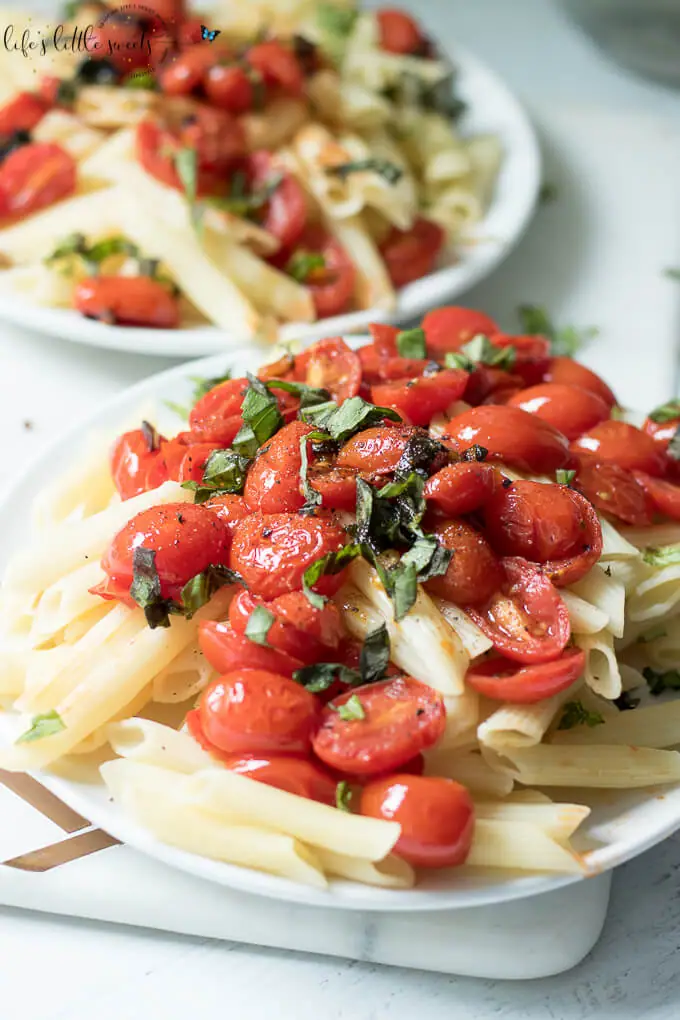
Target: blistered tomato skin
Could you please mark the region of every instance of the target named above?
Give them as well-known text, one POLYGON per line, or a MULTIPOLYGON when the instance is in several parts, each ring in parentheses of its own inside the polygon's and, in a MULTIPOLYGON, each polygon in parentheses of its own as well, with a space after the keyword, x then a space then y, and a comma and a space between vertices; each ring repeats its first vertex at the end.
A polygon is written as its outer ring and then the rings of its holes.
POLYGON ((611 407, 617 404, 616 397, 607 384, 595 373, 583 365, 570 358, 558 356, 551 358, 544 378, 544 382, 578 386, 599 396, 611 407))
POLYGON ((375 427, 364 430, 346 442, 338 453, 337 466, 344 468, 351 468, 358 471, 385 474, 394 471, 410 439, 419 434, 418 430, 409 426, 398 426, 394 427, 375 427))
POLYGON ((517 663, 502 657, 491 658, 477 663, 468 669, 465 680, 467 685, 489 699, 517 704, 532 704, 549 698, 569 688, 582 675, 585 665, 585 652, 576 647, 565 650, 559 658, 546 663, 521 666, 517 663))
POLYGON ((576 386, 553 383, 545 383, 522 390, 509 398, 506 405, 517 407, 536 415, 556 428, 571 440, 576 438, 600 422, 610 417, 610 407, 604 399, 591 391, 576 386))
POLYGON ((372 402, 383 407, 390 407, 414 425, 427 426, 433 416, 445 410, 463 395, 468 382, 468 374, 462 370, 445 370, 434 375, 411 379, 405 379, 373 385, 371 389, 372 402))
MULTIPOLYGON (((167 479, 167 474, 160 450, 149 448, 148 438, 140 428, 123 434, 116 440, 110 455, 111 474, 117 491, 124 501, 140 493, 157 487, 167 479)), ((162 444, 163 440, 160 436, 158 441, 162 444)))
POLYGON ((241 410, 243 400, 248 388, 248 380, 245 378, 229 379, 209 390, 193 407, 189 416, 189 425, 193 434, 202 441, 223 442, 229 446, 242 425, 241 410))
MULTIPOLYGON (((300 490, 301 440, 312 431, 313 427, 302 422, 296 421, 283 427, 262 447, 248 471, 243 496, 250 509, 268 513, 291 512, 301 509, 306 501, 300 490)), ((307 444, 308 459, 311 459, 311 444, 307 444)))
POLYGON ((559 468, 569 466, 572 460, 566 437, 551 425, 519 408, 503 406, 479 406, 465 412, 452 419, 446 427, 446 433, 457 452, 461 453, 476 444, 488 450, 488 459, 500 461, 521 471, 540 474, 550 474, 559 468))
POLYGON ((453 517, 471 513, 485 505, 493 495, 502 488, 503 476, 496 468, 488 464, 472 461, 463 461, 449 465, 430 477, 425 486, 424 495, 429 507, 447 515, 453 517))
POLYGON ((422 321, 421 327, 425 330, 428 353, 436 358, 441 357, 447 352, 457 350, 478 334, 490 335, 498 332, 498 326, 490 317, 481 312, 458 306, 449 306, 428 312, 422 321))
POLYGON ((676 521, 680 521, 680 486, 671 483, 658 478, 655 478, 640 471, 632 471, 633 477, 643 490, 656 512, 676 521))
POLYGON ((639 483, 631 472, 611 462, 599 462, 593 456, 580 455, 579 466, 572 486, 584 495, 596 509, 608 516, 612 516, 632 525, 645 527, 653 523, 654 507, 645 490, 639 483))
POLYGON ((608 420, 601 423, 582 435, 572 443, 572 450, 578 454, 589 454, 601 461, 612 462, 629 471, 637 470, 656 477, 662 477, 667 467, 667 460, 659 446, 648 434, 630 424, 617 420, 608 420))
POLYGON ((214 512, 226 526, 231 536, 232 535, 238 523, 248 517, 251 511, 250 510, 241 496, 227 494, 214 497, 206 501, 202 506, 214 512))
POLYGON ((459 520, 441 523, 433 531, 443 546, 454 552, 445 574, 426 581, 424 586, 429 593, 460 605, 474 605, 483 603, 499 589, 504 579, 499 560, 483 535, 466 522, 459 520))
POLYGON ((241 669, 250 669, 265 670, 289 677, 305 664, 277 649, 259 645, 245 637, 243 632, 239 633, 228 623, 209 621, 202 621, 199 625, 199 647, 212 667, 222 674, 241 669))

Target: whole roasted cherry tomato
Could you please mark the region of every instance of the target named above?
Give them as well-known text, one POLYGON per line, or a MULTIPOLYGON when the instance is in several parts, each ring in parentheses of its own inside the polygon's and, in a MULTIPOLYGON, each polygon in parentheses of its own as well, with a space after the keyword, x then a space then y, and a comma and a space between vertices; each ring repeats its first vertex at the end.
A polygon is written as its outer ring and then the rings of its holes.
POLYGON ((329 509, 353 512, 356 508, 356 485, 357 471, 321 462, 310 465, 307 474, 308 483, 321 495, 321 506, 329 509))
POLYGON ((155 552, 155 568, 160 581, 161 593, 164 598, 176 598, 184 584, 212 564, 225 564, 228 556, 229 534, 219 518, 199 505, 188 503, 177 503, 153 507, 136 514, 114 537, 102 559, 102 567, 114 583, 128 590, 133 580, 133 556, 136 549, 142 547, 155 552))
POLYGON ((221 442, 226 446, 230 445, 242 425, 241 408, 249 384, 245 377, 227 380, 212 388, 200 398, 191 411, 189 417, 189 427, 200 441, 209 441, 221 442))
POLYGON ((462 461, 446 466, 429 478, 425 486, 424 495, 429 507, 447 515, 453 517, 471 513, 485 505, 494 494, 502 488, 504 476, 492 465, 474 461, 462 461))
POLYGON ((632 474, 635 480, 641 487, 657 512, 676 521, 680 520, 680 486, 671 483, 651 476, 641 471, 633 471, 632 474))
POLYGON ((637 427, 618 420, 608 420, 602 422, 582 435, 572 443, 571 449, 578 454, 584 453, 592 455, 599 461, 612 462, 629 471, 638 470, 657 477, 665 473, 667 462, 663 452, 650 436, 637 427))
POLYGON ((268 602, 253 596, 250 592, 242 591, 232 600, 229 611, 229 621, 236 633, 246 634, 251 616, 258 606, 263 606, 272 618, 266 637, 267 644, 272 648, 306 664, 328 660, 329 648, 336 649, 344 632, 339 611, 333 603, 328 603, 321 609, 312 606, 302 592, 292 592, 268 602))
POLYGON ((379 30, 379 44, 382 49, 395 54, 418 55, 422 53, 423 48, 427 42, 416 21, 405 12, 397 9, 383 8, 375 12, 379 30))
POLYGON ((427 426, 434 415, 443 411, 462 396, 467 384, 468 374, 462 369, 446 369, 434 375, 374 385, 371 388, 372 401, 380 406, 392 407, 402 416, 416 425, 427 426))
POLYGON ((260 645, 250 640, 242 633, 237 633, 229 623, 210 621, 202 621, 199 625, 199 646, 211 666, 221 674, 230 673, 239 669, 247 669, 264 670, 290 677, 303 666, 302 662, 278 650, 260 645))
POLYGON ((480 608, 469 606, 466 611, 493 643, 495 648, 508 658, 521 663, 547 662, 559 657, 565 648, 571 633, 568 609, 553 584, 536 566, 519 557, 510 557, 501 561, 506 579, 501 590, 497 592, 480 608))
POLYGON ((279 596, 272 601, 271 608, 274 613, 308 640, 317 641, 326 649, 337 649, 346 637, 346 633, 341 615, 335 603, 328 602, 321 608, 311 605, 303 592, 297 591, 279 596))
POLYGON ((0 137, 8 137, 20 131, 30 132, 36 127, 48 109, 48 105, 42 97, 30 92, 23 91, 17 94, 10 100, 0 107, 0 137))
MULTIPOLYGON (((283 173, 278 184, 259 214, 261 226, 279 240, 282 249, 294 248, 301 236, 307 220, 307 202, 301 186, 291 174, 283 173)), ((271 185, 277 172, 270 153, 265 150, 259 150, 250 155, 248 163, 252 189, 256 191, 264 189, 271 185)))
POLYGON ((73 306, 86 317, 107 323, 152 328, 177 328, 180 318, 178 298, 164 284, 147 276, 117 276, 111 275, 85 278, 77 283, 73 295, 73 306))
POLYGON ((616 517, 629 524, 645 527, 653 522, 653 507, 646 493, 630 472, 614 463, 599 462, 595 457, 583 456, 579 460, 579 467, 572 485, 586 497, 596 509, 608 515, 616 517))
POLYGON ((201 727, 208 741, 221 750, 234 753, 304 753, 309 750, 311 736, 319 719, 319 705, 315 697, 288 677, 263 670, 253 669, 238 669, 219 677, 203 693, 199 706, 201 727))
POLYGON ((137 429, 125 433, 118 437, 111 451, 110 460, 112 478, 117 491, 124 501, 140 493, 157 487, 168 478, 160 449, 163 437, 156 437, 152 430, 137 429))
POLYGON ((363 381, 371 385, 376 383, 410 379, 423 375, 426 369, 431 367, 432 362, 427 359, 415 359, 392 356, 381 355, 373 344, 361 347, 357 352, 362 366, 363 381))
POLYGON ((165 465, 167 477, 172 480, 182 483, 190 481, 197 482, 202 481, 206 464, 211 454, 219 448, 219 444, 211 443, 194 443, 188 446, 177 437, 162 445, 162 458, 165 465))
POLYGON ((30 143, 13 150, 0 165, 0 216, 24 216, 50 205, 72 194, 76 186, 76 164, 72 156, 57 143, 30 143))
MULTIPOLYGON (((312 426, 295 420, 278 431, 260 451, 248 471, 243 495, 249 508, 268 514, 299 510, 305 503, 305 499, 300 490, 301 442, 305 436, 314 431, 312 426)), ((311 443, 307 443, 307 457, 311 460, 311 443)))
POLYGON ((393 227, 390 233, 380 246, 380 252, 394 287, 400 288, 430 273, 433 269, 444 243, 445 235, 441 227, 433 222, 421 217, 416 220, 410 230, 403 231, 393 227))
POLYGON ((571 462, 567 439, 551 425, 519 408, 502 406, 479 406, 454 417, 446 426, 446 434, 452 441, 455 449, 460 453, 476 444, 486 449, 490 460, 498 460, 521 471, 537 473, 551 473, 571 462))
POLYGON ((296 374, 302 374, 307 385, 318 388, 326 389, 337 403, 341 403, 346 399, 357 395, 361 382, 361 363, 356 353, 340 338, 329 338, 318 342, 296 358, 296 374))
POLYGON ((375 474, 386 474, 394 471, 410 439, 419 434, 419 430, 411 426, 379 427, 363 430, 346 442, 339 452, 337 459, 338 466, 364 472, 371 472, 375 474))
POLYGON ((355 775, 373 775, 397 768, 437 741, 445 728, 445 708, 442 696, 432 688, 409 677, 401 677, 355 688, 334 699, 323 709, 320 725, 312 741, 315 754, 326 764, 344 773, 355 775), (355 711, 352 718, 345 717, 353 707, 355 711), (353 705, 345 707, 351 697, 353 705))
POLYGON ((586 574, 598 560, 602 551, 602 536, 599 521, 591 504, 579 493, 565 486, 518 480, 509 487, 499 490, 485 506, 484 515, 487 535, 495 551, 504 556, 520 556, 529 561, 543 564, 542 570, 554 583, 562 586, 576 582, 586 574))
POLYGON ((459 605, 479 605, 491 598, 500 588, 504 580, 504 575, 498 560, 484 536, 464 521, 449 521, 438 525, 433 532, 444 547, 453 551, 453 556, 444 575, 434 577, 424 583, 428 592, 459 605))
POLYGON ((585 653, 580 648, 568 648, 562 653, 561 657, 549 662, 523 666, 503 657, 495 657, 479 662, 468 669, 465 679, 467 685, 486 697, 495 700, 520 704, 535 703, 551 697, 570 687, 582 675, 585 664, 585 653))
POLYGON ((545 383, 522 390, 509 398, 506 405, 518 407, 543 419, 563 433, 570 440, 575 439, 589 429, 608 418, 610 414, 610 407, 605 400, 591 391, 572 385, 553 383, 545 383))
POLYGON ((421 325, 425 332, 428 352, 435 358, 442 357, 446 352, 456 351, 476 335, 481 334, 488 336, 498 333, 498 326, 490 317, 481 312, 459 306, 447 306, 428 312, 423 319, 421 325))
POLYGON ((680 427, 680 401, 674 400, 651 412, 642 426, 643 430, 659 444, 661 449, 666 450, 680 427))
MULTIPOLYGON (((265 514, 256 513, 239 524, 234 532, 230 566, 240 573, 251 592, 266 599, 272 599, 287 592, 301 590, 305 570, 314 562, 329 553, 336 552, 346 544, 347 537, 344 531, 327 516, 302 516, 296 513, 265 514)), ((329 595, 337 591, 343 580, 342 573, 324 576, 312 587, 320 594, 329 595)))
POLYGON ((546 382, 578 386, 600 396, 610 407, 616 405, 617 401, 615 396, 609 387, 597 374, 573 359, 559 356, 551 358, 545 377, 546 382))
POLYGON ((203 75, 203 85, 208 99, 213 105, 236 115, 242 114, 253 108, 254 98, 254 91, 252 82, 243 66, 238 64, 214 63, 203 75))
POLYGON ((304 77, 301 65, 292 50, 277 40, 266 40, 249 48, 245 56, 247 63, 260 74, 265 85, 277 88, 286 94, 296 96, 302 93, 304 86, 304 77))
POLYGON ((401 833, 393 852, 415 866, 423 868, 441 868, 462 865, 467 858, 473 841, 475 816, 474 803, 466 788, 452 779, 416 776, 402 773, 368 783, 361 792, 360 814, 396 822, 401 826, 401 833))
POLYGON ((215 46, 208 46, 199 40, 193 45, 185 46, 181 53, 175 55, 171 61, 164 64, 159 73, 159 85, 164 93, 171 96, 188 95, 198 90, 210 68, 218 66, 219 58, 228 59, 228 55, 225 49, 219 45, 215 46))
POLYGON ((238 523, 248 517, 251 512, 244 500, 241 496, 226 494, 221 496, 216 496, 208 500, 203 504, 206 509, 209 509, 216 513, 220 519, 226 526, 232 536, 238 523))

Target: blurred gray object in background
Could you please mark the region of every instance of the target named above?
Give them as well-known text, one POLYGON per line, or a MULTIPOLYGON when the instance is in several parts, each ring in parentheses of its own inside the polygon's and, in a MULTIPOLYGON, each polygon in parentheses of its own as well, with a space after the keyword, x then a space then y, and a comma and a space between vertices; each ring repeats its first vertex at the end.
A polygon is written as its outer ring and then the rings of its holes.
POLYGON ((680 0, 562 0, 563 7, 580 26, 590 35, 600 48, 621 64, 640 74, 680 88, 680 0))

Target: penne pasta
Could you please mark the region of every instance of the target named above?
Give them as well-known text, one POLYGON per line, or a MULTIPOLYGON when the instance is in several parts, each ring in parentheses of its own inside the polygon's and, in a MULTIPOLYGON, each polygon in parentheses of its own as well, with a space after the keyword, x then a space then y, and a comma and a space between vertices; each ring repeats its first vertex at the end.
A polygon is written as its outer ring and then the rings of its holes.
POLYGON ((485 757, 491 766, 525 785, 554 786, 612 789, 629 789, 677 782, 680 778, 680 753, 634 746, 610 745, 579 745, 573 746, 540 744, 534 747, 518 749, 505 749, 501 758, 485 751, 485 757))
POLYGON ((135 718, 109 724, 107 731, 107 738, 113 750, 119 755, 131 761, 157 767, 171 772, 188 774, 212 767, 216 764, 209 754, 200 748, 196 742, 185 733, 151 720, 135 718))
POLYGON ((606 717, 601 725, 590 727, 582 725, 568 730, 556 730, 551 737, 551 744, 567 745, 597 744, 638 746, 642 748, 664 749, 680 745, 680 701, 645 706, 606 717))
POLYGON ((477 819, 512 823, 519 822, 537 826, 548 836, 559 841, 566 841, 590 814, 590 808, 584 805, 544 802, 533 803, 511 802, 492 802, 484 801, 475 803, 475 814, 477 819))
POLYGON ((488 867, 546 872, 556 872, 577 873, 585 871, 585 865, 577 855, 564 847, 537 825, 529 822, 482 818, 477 822, 472 847, 464 867, 488 867))
POLYGON ((578 685, 574 685, 561 692, 534 704, 504 704, 480 724, 477 730, 478 739, 482 746, 502 753, 504 749, 530 747, 539 744, 565 702, 573 698, 578 685))

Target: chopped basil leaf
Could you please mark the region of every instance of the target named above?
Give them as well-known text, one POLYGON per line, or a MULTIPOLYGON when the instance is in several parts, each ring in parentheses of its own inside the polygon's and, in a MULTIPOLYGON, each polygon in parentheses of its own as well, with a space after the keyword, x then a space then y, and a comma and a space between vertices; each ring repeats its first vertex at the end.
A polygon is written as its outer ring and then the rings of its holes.
POLYGON ((336 787, 336 809, 347 812, 351 812, 351 804, 353 793, 351 786, 347 781, 344 780, 339 782, 336 787))
POLYGON ((322 497, 320 492, 312 486, 308 479, 308 454, 307 449, 310 436, 325 437, 324 433, 315 433, 301 437, 299 444, 300 448, 301 464, 299 473, 302 492, 305 499, 305 505, 302 507, 301 512, 308 512, 316 506, 320 505, 322 501, 322 497))
POLYGON ((51 736, 66 729, 65 724, 56 710, 50 710, 49 712, 35 715, 32 719, 29 729, 20 735, 15 742, 17 744, 31 742, 51 736))
POLYGON ((458 119, 466 109, 466 104, 453 94, 453 73, 450 73, 433 83, 424 81, 419 75, 409 71, 402 71, 397 82, 382 90, 382 94, 393 102, 417 107, 425 111, 430 111, 452 120, 458 119))
POLYGON ((304 383, 285 380, 271 379, 266 384, 268 389, 279 389, 299 397, 301 409, 330 402, 330 396, 327 390, 310 386, 304 383))
POLYGON ((367 556, 378 571, 383 587, 392 600, 394 615, 397 622, 405 617, 417 600, 417 583, 445 573, 451 560, 453 553, 441 545, 434 536, 421 536, 392 569, 384 570, 376 556, 367 556))
POLYGON ((664 672, 658 672, 649 667, 645 667, 642 672, 652 695, 658 695, 662 693, 666 690, 680 690, 680 671, 675 669, 664 672))
POLYGON ((152 452, 157 451, 160 447, 160 438, 159 434, 153 425, 144 419, 141 424, 140 430, 146 443, 148 452, 152 452))
POLYGON ((237 216, 247 218, 264 207, 269 201, 283 180, 283 174, 272 174, 261 188, 248 193, 243 186, 244 178, 234 175, 230 194, 226 196, 209 197, 202 200, 201 205, 230 213, 237 216))
POLYGON ((133 579, 130 589, 130 595, 134 600, 144 611, 147 623, 151 629, 170 626, 169 613, 181 612, 181 608, 171 601, 162 597, 160 580, 155 565, 156 551, 139 545, 133 552, 133 579))
POLYGON ((399 622, 407 615, 417 599, 417 570, 414 563, 403 563, 403 556, 400 564, 388 573, 389 581, 389 588, 386 588, 392 601, 395 621, 399 622))
POLYGON ((656 423, 666 423, 680 417, 680 399, 673 399, 649 412, 648 418, 656 423))
POLYGON ((414 472, 405 479, 389 483, 378 492, 364 479, 357 477, 356 482, 357 503, 356 508, 356 540, 371 548, 374 552, 400 545, 410 546, 419 532, 419 525, 425 510, 423 491, 425 482, 421 475, 414 472))
POLYGON ((676 281, 680 281, 680 267, 668 267, 664 270, 664 274, 666 277, 676 281))
POLYGON ((421 328, 408 329, 398 333, 396 339, 396 344, 398 352, 401 357, 415 359, 424 359, 426 356, 426 339, 424 330, 421 328))
POLYGON ((476 364, 481 364, 498 367, 508 371, 513 367, 516 359, 516 352, 514 346, 499 347, 492 344, 488 337, 482 334, 477 334, 460 348, 460 352, 476 364))
POLYGON ((245 424, 235 438, 232 445, 237 452, 253 457, 258 449, 280 429, 284 423, 276 398, 262 381, 247 372, 248 386, 241 409, 241 414, 245 424))
POLYGON ((212 497, 229 494, 238 494, 242 493, 250 460, 231 449, 222 449, 211 452, 206 462, 201 482, 189 481, 182 483, 182 487, 195 491, 194 502, 203 503, 212 497))
POLYGON ((384 178, 391 185, 397 184, 404 174, 404 170, 391 161, 384 159, 369 158, 361 160, 357 160, 326 167, 326 174, 340 177, 343 181, 351 174, 357 172, 373 172, 384 178))
POLYGON ((546 181, 542 183, 539 192, 539 204, 547 204, 556 200, 558 196, 559 192, 557 185, 553 182, 546 181))
POLYGON ((468 357, 460 352, 447 352, 444 361, 445 367, 451 369, 461 369, 469 373, 473 372, 477 367, 475 363, 468 357))
POLYGON ((196 204, 197 192, 198 160, 196 148, 184 147, 175 152, 173 158, 176 171, 181 183, 185 196, 190 208, 191 220, 196 230, 200 225, 200 212, 196 204))
POLYGON ((465 449, 460 455, 461 459, 465 461, 474 461, 481 462, 485 461, 489 454, 489 450, 479 444, 474 444, 470 447, 465 449))
POLYGON ((558 727, 559 730, 567 730, 581 725, 585 725, 591 728, 604 723, 605 719, 600 712, 588 710, 581 701, 570 701, 565 704, 561 718, 558 727))
POLYGON ((245 636, 252 642, 265 647, 269 647, 267 637, 270 630, 276 619, 275 615, 268 610, 265 606, 258 605, 249 616, 245 630, 245 636))
POLYGON ((360 666, 361 682, 366 684, 376 682, 382 679, 388 666, 390 658, 390 642, 386 624, 384 623, 367 635, 360 654, 360 666))
POLYGON ((562 485, 570 485, 576 475, 576 470, 572 469, 556 469, 556 483, 562 485))
POLYGON ((139 259, 139 250, 137 246, 123 237, 118 235, 106 238, 88 247, 85 236, 80 233, 72 233, 63 239, 57 246, 51 254, 44 259, 45 265, 51 265, 62 260, 74 257, 79 257, 85 266, 87 272, 94 275, 98 272, 102 262, 109 257, 120 254, 139 259))
POLYGON ((667 448, 667 453, 673 460, 680 461, 680 425, 671 439, 667 448))
POLYGON ((667 630, 663 624, 658 624, 652 627, 638 637, 638 643, 648 643, 663 637, 667 636, 667 630))
POLYGON ((345 684, 356 687, 362 683, 362 678, 358 671, 339 663, 318 663, 305 666, 293 673, 293 679, 305 687, 308 692, 314 694, 326 692, 338 680, 345 684))
POLYGON ((300 411, 303 420, 327 431, 336 442, 344 442, 356 433, 380 423, 386 418, 400 423, 402 417, 391 408, 380 407, 367 402, 358 396, 346 399, 339 407, 331 401, 300 411))
POLYGON ((524 305, 519 307, 518 312, 523 332, 529 334, 539 334, 545 337, 550 343, 550 351, 553 356, 564 356, 571 357, 599 333, 599 329, 595 327, 580 328, 569 326, 559 328, 555 327, 547 313, 542 307, 534 305, 524 305))
POLYGON ((210 378, 195 376, 189 377, 195 384, 192 395, 192 406, 196 404, 200 399, 213 389, 225 382, 231 380, 231 374, 228 370, 223 376, 210 378))
POLYGON ((184 586, 181 594, 182 604, 186 616, 190 618, 196 611, 206 604, 219 589, 226 585, 235 584, 243 584, 243 580, 238 573, 218 564, 211 564, 206 569, 189 580, 184 586))
POLYGON ((299 249, 291 256, 286 265, 286 272, 296 280, 301 283, 307 282, 310 276, 320 270, 324 270, 326 266, 326 260, 323 254, 319 252, 311 252, 303 249, 299 249))
POLYGON ((130 89, 138 89, 154 91, 157 90, 157 82, 153 73, 147 70, 138 72, 127 76, 121 83, 123 87, 130 89))
POLYGON ((359 698, 356 694, 352 694, 345 703, 339 706, 335 706, 331 703, 329 707, 336 711, 342 721, 355 721, 365 719, 366 714, 362 704, 359 698))
POLYGON ((346 545, 337 551, 329 553, 312 563, 305 571, 303 575, 303 590, 309 602, 317 608, 323 608, 327 600, 325 596, 318 594, 312 590, 314 584, 318 582, 322 576, 338 574, 354 559, 362 554, 361 546, 355 543, 346 545))
POLYGON ((680 564, 680 543, 659 547, 648 547, 644 549, 642 558, 645 563, 651 566, 659 567, 663 567, 680 564))
POLYGON ((615 699, 613 699, 613 704, 621 711, 633 710, 639 706, 641 699, 632 697, 629 692, 624 691, 615 699))

